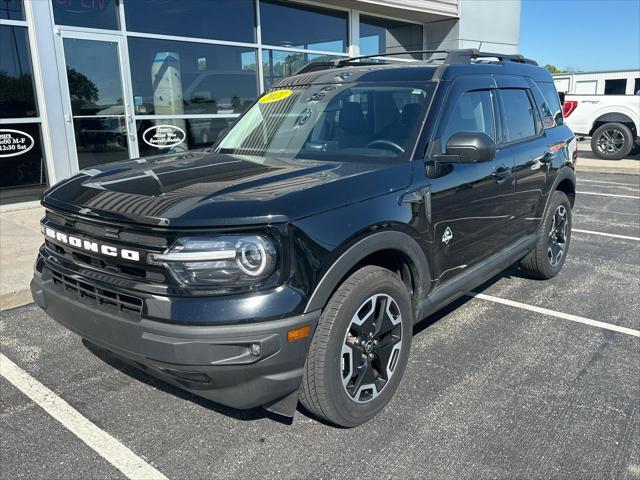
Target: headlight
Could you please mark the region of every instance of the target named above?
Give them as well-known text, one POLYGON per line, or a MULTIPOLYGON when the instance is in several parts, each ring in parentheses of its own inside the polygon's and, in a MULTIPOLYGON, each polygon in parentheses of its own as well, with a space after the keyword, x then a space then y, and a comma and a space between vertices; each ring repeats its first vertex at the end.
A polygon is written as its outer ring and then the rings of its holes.
POLYGON ((161 254, 149 254, 149 263, 165 265, 182 285, 192 286, 231 287, 257 284, 266 279, 274 272, 276 264, 276 249, 273 243, 265 237, 260 235, 229 235, 217 237, 181 237, 169 250, 161 254))

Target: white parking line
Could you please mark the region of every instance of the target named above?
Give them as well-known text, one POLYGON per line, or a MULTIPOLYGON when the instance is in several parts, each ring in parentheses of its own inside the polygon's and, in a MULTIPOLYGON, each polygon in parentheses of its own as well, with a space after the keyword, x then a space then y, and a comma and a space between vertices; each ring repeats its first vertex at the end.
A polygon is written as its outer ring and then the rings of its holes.
POLYGON ((640 184, 620 183, 616 182, 602 181, 596 180, 578 179, 578 183, 588 183, 605 184, 610 185, 625 186, 629 186, 633 187, 640 188, 640 184))
POLYGON ((636 199, 640 199, 640 196, 627 195, 613 194, 601 193, 595 192, 591 192, 577 191, 576 194, 587 195, 605 196, 610 197, 627 198, 636 199))
POLYGON ((65 427, 130 479, 148 480, 152 479, 167 480, 165 476, 143 460, 116 439, 96 426, 52 391, 24 371, 0 352, 0 374, 65 427))
POLYGON ((473 297, 493 302, 543 314, 592 326, 618 332, 637 337, 640 337, 640 331, 629 328, 590 319, 578 316, 534 306, 485 294, 473 292, 467 292, 467 296, 473 297))
POLYGON ((577 229, 572 228, 571 232, 584 233, 594 235, 606 236, 608 237, 624 239, 638 241, 640 241, 640 237, 636 237, 616 234, 612 234, 601 232, 587 230, 577 229))

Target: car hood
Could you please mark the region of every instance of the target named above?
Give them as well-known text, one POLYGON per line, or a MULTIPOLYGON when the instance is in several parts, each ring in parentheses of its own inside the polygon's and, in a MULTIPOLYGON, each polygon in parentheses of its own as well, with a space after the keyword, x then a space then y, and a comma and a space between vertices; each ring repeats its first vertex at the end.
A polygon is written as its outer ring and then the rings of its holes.
POLYGON ((43 206, 105 220, 169 227, 192 227, 261 224, 284 222, 325 211, 401 189, 409 185, 411 178, 409 163, 385 163, 383 159, 372 159, 372 163, 348 162, 331 162, 311 160, 286 160, 274 158, 251 157, 204 152, 191 152, 184 154, 158 156, 108 164, 84 170, 50 188, 43 197, 43 206))

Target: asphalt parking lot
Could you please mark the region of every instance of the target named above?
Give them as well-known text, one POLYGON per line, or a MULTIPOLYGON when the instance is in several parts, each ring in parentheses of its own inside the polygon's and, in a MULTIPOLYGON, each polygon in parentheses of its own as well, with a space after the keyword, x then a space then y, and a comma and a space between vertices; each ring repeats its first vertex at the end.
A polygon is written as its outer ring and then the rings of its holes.
MULTIPOLYGON (((515 266, 474 291, 483 296, 464 298, 416 326, 409 366, 396 396, 383 413, 364 426, 349 430, 323 425, 300 409, 291 425, 261 410, 235 411, 195 397, 127 367, 104 352, 87 345, 31 305, 2 312, 0 351, 25 374, 17 380, 27 383, 36 380, 74 408, 94 429, 91 436, 107 443, 102 457, 71 431, 80 427, 67 417, 56 420, 21 391, 5 377, 9 364, 5 359, 1 378, 1 478, 126 478, 113 460, 134 458, 132 478, 145 478, 151 471, 169 478, 333 478, 640 478, 640 182, 638 175, 580 174, 569 257, 560 275, 547 283, 525 278, 515 266)), ((57 397, 45 392, 44 403, 57 397)))

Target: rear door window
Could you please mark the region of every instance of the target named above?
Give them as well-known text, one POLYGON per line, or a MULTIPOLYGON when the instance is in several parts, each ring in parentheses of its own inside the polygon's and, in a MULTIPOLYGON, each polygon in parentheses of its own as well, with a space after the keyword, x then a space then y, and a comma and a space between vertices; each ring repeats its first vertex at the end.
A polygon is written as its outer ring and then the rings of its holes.
POLYGON ((533 105, 527 91, 523 89, 500 89, 499 96, 502 113, 506 143, 511 143, 532 137, 537 136, 536 119, 533 105))

